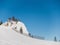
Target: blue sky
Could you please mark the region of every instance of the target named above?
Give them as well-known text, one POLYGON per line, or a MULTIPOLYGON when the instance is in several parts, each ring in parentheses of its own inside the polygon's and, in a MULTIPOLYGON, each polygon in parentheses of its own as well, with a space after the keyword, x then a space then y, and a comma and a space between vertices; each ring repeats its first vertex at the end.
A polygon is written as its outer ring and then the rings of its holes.
POLYGON ((3 22, 7 20, 7 18, 14 16, 19 19, 23 22, 24 22, 28 30, 31 34, 40 36, 45 37, 46 40, 54 40, 55 35, 57 38, 57 40, 60 40, 60 0, 0 0, 0 20, 4 21, 3 22))

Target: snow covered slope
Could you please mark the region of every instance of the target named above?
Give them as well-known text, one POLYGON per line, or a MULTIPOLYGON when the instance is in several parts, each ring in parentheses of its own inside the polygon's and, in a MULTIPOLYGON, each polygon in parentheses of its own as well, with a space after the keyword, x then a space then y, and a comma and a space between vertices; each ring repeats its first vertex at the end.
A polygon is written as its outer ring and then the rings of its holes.
POLYGON ((60 45, 60 42, 56 42, 43 40, 38 39, 30 37, 29 34, 29 32, 28 32, 26 27, 23 23, 19 21, 17 22, 13 20, 10 20, 6 22, 1 25, 0 26, 0 45, 60 45), (22 29, 21 30, 21 28, 22 28, 22 29))
POLYGON ((28 36, 23 35, 19 33, 18 33, 10 28, 11 27, 0 26, 0 45, 60 45, 60 43, 58 42, 48 41, 36 39, 28 36))

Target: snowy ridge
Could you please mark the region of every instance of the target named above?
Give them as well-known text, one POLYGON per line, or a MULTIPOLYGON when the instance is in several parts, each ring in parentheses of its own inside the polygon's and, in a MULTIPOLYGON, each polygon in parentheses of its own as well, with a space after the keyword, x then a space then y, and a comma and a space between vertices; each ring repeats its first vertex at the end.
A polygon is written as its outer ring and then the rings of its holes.
MULTIPOLYGON (((29 36, 28 33, 29 32, 27 32, 23 34, 19 33, 19 29, 17 32, 13 29, 11 28, 13 27, 14 29, 15 26, 19 26, 14 24, 13 25, 13 26, 5 26, 6 22, 4 25, 3 23, 0 27, 0 45, 60 45, 60 42, 56 42, 52 41, 41 40, 30 37, 29 36), (28 35, 28 36, 23 35, 26 34, 28 35)), ((25 29, 25 28, 24 27, 24 29, 25 29)))

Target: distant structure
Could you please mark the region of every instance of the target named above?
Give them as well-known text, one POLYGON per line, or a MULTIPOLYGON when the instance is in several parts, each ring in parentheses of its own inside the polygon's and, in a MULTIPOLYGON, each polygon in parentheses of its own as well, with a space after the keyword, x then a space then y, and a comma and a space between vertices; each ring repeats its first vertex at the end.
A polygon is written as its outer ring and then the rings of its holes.
POLYGON ((60 40, 59 41, 60 43, 60 40))
POLYGON ((57 41, 56 35, 54 38, 54 41, 57 41))
POLYGON ((0 21, 0 25, 4 22, 0 21))

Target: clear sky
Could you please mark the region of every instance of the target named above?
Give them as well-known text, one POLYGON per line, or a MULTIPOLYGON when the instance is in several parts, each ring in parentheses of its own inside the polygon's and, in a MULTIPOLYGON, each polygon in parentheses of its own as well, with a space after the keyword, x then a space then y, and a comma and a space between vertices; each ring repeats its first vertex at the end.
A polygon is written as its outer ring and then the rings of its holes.
POLYGON ((23 22, 24 22, 28 30, 31 34, 40 36, 45 37, 46 40, 54 40, 55 35, 57 38, 57 40, 60 40, 60 0, 0 0, 0 20, 4 21, 3 22, 7 20, 7 18, 14 16, 19 19, 23 22))

